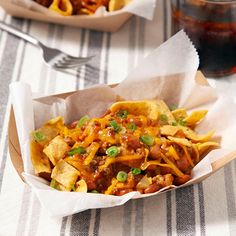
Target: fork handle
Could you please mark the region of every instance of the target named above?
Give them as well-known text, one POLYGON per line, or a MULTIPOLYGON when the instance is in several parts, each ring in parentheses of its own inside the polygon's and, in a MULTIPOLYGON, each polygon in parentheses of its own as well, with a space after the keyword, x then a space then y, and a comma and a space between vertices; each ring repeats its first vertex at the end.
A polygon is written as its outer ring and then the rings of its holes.
POLYGON ((11 26, 4 23, 5 22, 0 21, 0 29, 1 29, 8 32, 9 33, 10 33, 27 41, 35 45, 39 45, 41 43, 38 40, 31 36, 11 26))

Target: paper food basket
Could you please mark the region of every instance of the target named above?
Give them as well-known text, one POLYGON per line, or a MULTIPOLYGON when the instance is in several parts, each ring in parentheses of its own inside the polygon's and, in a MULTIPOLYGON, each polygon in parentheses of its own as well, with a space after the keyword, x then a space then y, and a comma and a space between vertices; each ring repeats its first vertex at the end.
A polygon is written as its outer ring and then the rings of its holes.
POLYGON ((209 85, 206 79, 201 72, 197 71, 199 60, 196 50, 185 33, 181 31, 152 52, 139 63, 120 84, 111 86, 99 85, 81 90, 67 93, 38 98, 33 98, 30 86, 20 82, 16 82, 10 85, 10 89, 14 112, 11 109, 8 132, 10 157, 16 170, 23 180, 29 184, 41 203, 48 211, 51 216, 61 217, 90 209, 111 207, 121 205, 131 199, 144 198, 155 195, 161 194, 161 192, 197 183, 208 177, 231 161, 236 158, 235 140, 236 130, 235 118, 236 114, 236 105, 230 92, 222 95, 209 85), (208 109, 208 114, 201 123, 195 129, 200 135, 214 129, 216 131, 213 137, 220 142, 220 148, 210 151, 192 170, 192 179, 183 185, 167 187, 157 192, 149 194, 141 194, 137 192, 131 192, 121 196, 98 194, 57 191, 49 187, 47 182, 35 175, 29 153, 30 132, 37 128, 50 119, 59 115, 65 117, 65 122, 70 123, 86 114, 92 117, 100 117, 118 97, 127 100, 144 100, 160 98, 165 101, 168 105, 175 104, 179 107, 184 107, 189 111, 203 109, 208 109), (222 112, 224 112, 224 122, 222 122, 222 112), (63 201, 63 207, 58 207, 63 201))
MULTIPOLYGON (((72 16, 63 16, 56 14, 45 8, 43 11, 38 11, 34 9, 25 7, 26 6, 19 5, 11 1, 0 0, 0 5, 5 11, 11 15, 16 17, 36 20, 46 22, 59 24, 95 30, 107 32, 116 32, 133 14, 134 16, 136 9, 134 12, 127 10, 121 10, 115 11, 110 14, 100 15, 84 16, 86 15, 72 16), (46 15, 45 12, 50 12, 46 15)), ((143 17, 151 20, 152 19, 155 6, 154 3, 156 2, 153 0, 149 0, 150 4, 151 4, 150 9, 150 13, 144 13, 143 17)), ((138 10, 140 13, 135 14, 139 15, 143 13, 138 10)), ((40 5, 38 9, 43 8, 40 5)))

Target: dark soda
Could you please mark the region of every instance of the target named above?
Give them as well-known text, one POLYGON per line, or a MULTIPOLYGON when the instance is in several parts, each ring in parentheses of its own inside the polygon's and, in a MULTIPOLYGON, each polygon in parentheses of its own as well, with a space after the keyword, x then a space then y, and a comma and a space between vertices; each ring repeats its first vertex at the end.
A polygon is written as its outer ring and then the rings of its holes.
POLYGON ((182 29, 184 29, 191 39, 196 47, 200 57, 200 68, 207 77, 218 77, 236 73, 236 1, 224 1, 220 3, 219 1, 183 0, 172 0, 172 33, 175 33, 182 29))

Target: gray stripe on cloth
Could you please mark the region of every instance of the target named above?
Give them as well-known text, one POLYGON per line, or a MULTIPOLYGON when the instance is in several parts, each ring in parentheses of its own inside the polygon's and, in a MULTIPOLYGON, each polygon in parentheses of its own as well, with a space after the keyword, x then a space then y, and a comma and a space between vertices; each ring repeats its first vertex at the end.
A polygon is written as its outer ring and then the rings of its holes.
POLYGON ((17 236, 23 236, 25 233, 26 228, 25 227, 28 220, 29 212, 30 205, 29 207, 30 199, 32 194, 31 193, 30 187, 26 185, 24 185, 24 189, 23 194, 21 205, 19 217, 18 222, 16 233, 17 236))
MULTIPOLYGON (((26 44, 28 44, 24 41, 22 42, 24 42, 22 51, 21 54, 22 52, 20 59, 19 67, 17 73, 16 81, 19 81, 20 80, 20 76, 22 72, 23 63, 26 51, 26 44)), ((26 31, 24 32, 28 33, 31 25, 31 21, 27 20, 26 23, 27 21, 26 27, 26 31)))
MULTIPOLYGON (((61 46, 61 40, 63 37, 64 30, 64 26, 60 25, 55 25, 55 28, 53 30, 53 34, 49 37, 52 39, 57 41, 55 42, 53 47, 57 47, 56 48, 61 46)), ((56 71, 52 69, 52 71, 50 68, 49 73, 49 80, 48 85, 49 91, 47 91, 47 95, 48 93, 51 94, 52 92, 56 92, 56 83, 54 79, 56 76, 56 71)))
POLYGON ((187 187, 181 188, 176 190, 176 226, 177 234, 180 235, 185 235, 192 236, 196 235, 195 220, 195 214, 194 193, 194 188, 192 185, 187 187))
POLYGON ((206 231, 205 216, 204 199, 204 194, 203 185, 202 183, 198 183, 198 188, 199 202, 199 206, 200 220, 200 224, 201 236, 205 236, 206 235, 206 231))
MULTIPOLYGON (((9 98, 8 93, 9 95, 9 85, 12 79, 13 72, 14 70, 13 69, 16 63, 16 59, 17 57, 16 53, 19 45, 20 40, 16 37, 9 34, 8 33, 6 43, 3 51, 2 60, 0 66, 0 79, 1 83, 0 98, 1 109, 0 124, 4 123, 8 100, 9 98)), ((3 155, 1 159, 0 174, 0 191, 1 193, 2 184, 7 157, 7 145, 5 142, 4 146, 4 150, 3 155)), ((24 21, 20 20, 13 19, 12 18, 11 23, 14 27, 21 28, 23 24, 24 21)), ((4 127, 0 126, 0 132, 2 135, 3 128, 4 127)))
POLYGON ((63 217, 62 219, 60 232, 60 236, 65 236, 65 232, 67 223, 68 221, 68 217, 63 217))
POLYGON ((172 234, 172 211, 171 196, 171 192, 167 192, 166 195, 166 221, 167 232, 167 236, 171 236, 172 234))
MULTIPOLYGON (((87 30, 83 29, 81 31, 81 36, 80 45, 81 45, 80 47, 79 56, 83 57, 82 56, 82 52, 85 45, 85 37, 86 31, 87 30)), ((76 90, 80 89, 79 88, 79 80, 81 80, 81 76, 80 76, 82 72, 82 69, 84 69, 84 67, 81 67, 78 71, 76 77, 77 81, 76 82, 76 90)), ((86 70, 86 67, 85 68, 86 70)))
POLYGON ((111 42, 111 33, 107 33, 107 37, 106 48, 105 63, 105 68, 104 79, 104 83, 107 84, 108 82, 108 67, 109 57, 109 53, 111 42))
POLYGON ((143 236, 143 219, 144 203, 144 199, 139 199, 134 201, 135 205, 135 214, 136 212, 135 219, 135 236, 143 236))
POLYGON ((136 43, 136 37, 135 33, 136 33, 135 31, 137 23, 137 17, 132 17, 131 22, 130 20, 129 31, 129 47, 128 60, 128 64, 129 62, 128 68, 133 68, 134 64, 135 55, 134 54, 136 43))
POLYGON ((167 1, 165 0, 163 0, 163 27, 164 33, 163 31, 164 35, 163 33, 164 37, 164 41, 166 41, 168 38, 167 23, 168 21, 167 16, 168 18, 167 13, 167 1))
POLYGON ((132 221, 131 223, 132 209, 133 201, 131 201, 133 200, 129 201, 122 207, 124 208, 123 217, 122 234, 122 236, 130 236, 131 234, 131 227, 132 227, 131 225, 132 221))
MULTIPOLYGON (((42 60, 42 65, 43 65, 40 72, 40 77, 43 79, 40 79, 39 84, 38 92, 41 94, 44 94, 46 90, 46 86, 47 84, 45 76, 45 74, 48 75, 48 70, 49 70, 47 66, 45 66, 43 61, 42 60)), ((47 46, 50 46, 52 43, 52 41, 54 37, 56 29, 56 25, 52 24, 49 24, 48 30, 47 33, 47 46)))
POLYGON ((71 236, 88 236, 89 234, 89 230, 91 218, 91 210, 86 210, 86 211, 79 213, 73 215, 71 220, 70 233, 71 236))
POLYGON ((32 236, 36 235, 37 233, 38 228, 39 224, 39 220, 41 212, 41 207, 40 203, 36 197, 36 195, 33 195, 33 204, 31 214, 29 226, 29 235, 32 236))
POLYGON ((232 174, 233 163, 230 163, 224 167, 225 183, 226 194, 227 202, 228 219, 229 227, 229 231, 231 236, 235 236, 236 234, 236 205, 235 201, 236 197, 234 192, 233 179, 233 172, 232 174))
POLYGON ((94 225, 93 232, 93 236, 99 236, 100 218, 101 220, 101 209, 96 209, 96 212, 94 225))
MULTIPOLYGON (((1 21, 5 22, 6 18, 6 14, 5 12, 1 20, 1 21)), ((4 31, 0 29, 0 36, 1 38, 2 34, 4 31)))
POLYGON ((85 81, 84 86, 87 87, 94 85, 99 83, 100 67, 101 55, 101 51, 103 43, 103 33, 101 32, 93 31, 89 31, 88 48, 89 48, 88 55, 89 56, 94 56, 94 57, 85 67, 85 81))

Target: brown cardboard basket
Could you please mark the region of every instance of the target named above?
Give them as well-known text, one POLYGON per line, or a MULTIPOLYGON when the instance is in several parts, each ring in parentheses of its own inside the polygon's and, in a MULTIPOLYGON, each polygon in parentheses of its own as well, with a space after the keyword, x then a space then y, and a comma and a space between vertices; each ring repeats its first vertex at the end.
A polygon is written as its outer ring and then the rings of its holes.
MULTIPOLYGON (((8 131, 8 135, 9 151, 10 157, 14 167, 18 174, 22 179, 24 182, 24 180, 21 174, 24 171, 23 164, 19 142, 16 125, 14 113, 13 108, 11 108, 9 122, 8 131)), ((212 172, 209 174, 204 176, 200 179, 197 182, 201 181, 206 178, 213 173, 223 167, 231 161, 235 159, 236 157, 236 150, 235 150, 220 158, 212 163, 212 172)), ((207 81, 201 72, 198 72, 195 79, 199 85, 208 85, 207 81)), ((55 95, 51 95, 54 97, 63 98, 69 97, 68 96, 78 91, 74 91, 75 92, 64 93, 55 95)), ((115 87, 117 85, 110 85, 111 87, 115 87)), ((188 185, 189 184, 185 184, 184 186, 188 185)))
POLYGON ((12 3, 5 0, 0 0, 0 5, 5 11, 11 15, 16 17, 36 20, 40 21, 53 23, 72 26, 77 27, 91 29, 100 31, 111 32, 116 32, 132 15, 131 13, 118 11, 106 16, 65 16, 67 17, 61 16, 49 16, 39 12, 34 11, 12 3))

